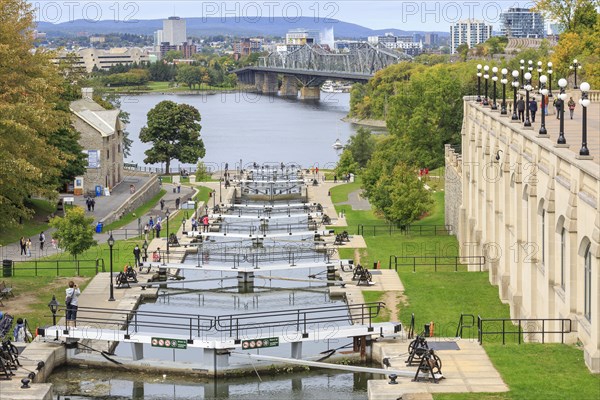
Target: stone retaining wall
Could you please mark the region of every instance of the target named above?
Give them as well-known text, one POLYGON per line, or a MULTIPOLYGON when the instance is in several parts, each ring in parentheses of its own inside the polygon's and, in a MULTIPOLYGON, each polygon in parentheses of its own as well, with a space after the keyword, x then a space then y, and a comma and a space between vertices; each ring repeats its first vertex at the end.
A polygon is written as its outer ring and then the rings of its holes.
POLYGON ((126 200, 123 204, 100 221, 101 222, 106 225, 111 223, 119 219, 124 215, 133 211, 140 206, 148 201, 160 192, 161 187, 157 176, 153 174, 149 181, 148 181, 126 200))
POLYGON ((453 148, 448 143, 445 147, 445 185, 444 189, 445 193, 445 223, 447 226, 451 226, 450 234, 456 235, 459 221, 459 212, 462 201, 462 185, 461 178, 462 168, 461 155, 455 152, 453 148))

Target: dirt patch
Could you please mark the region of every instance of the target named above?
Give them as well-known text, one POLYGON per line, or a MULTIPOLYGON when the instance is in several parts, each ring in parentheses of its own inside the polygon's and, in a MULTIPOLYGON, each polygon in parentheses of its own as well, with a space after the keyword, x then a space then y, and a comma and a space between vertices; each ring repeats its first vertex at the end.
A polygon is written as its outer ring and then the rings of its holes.
POLYGON ((389 312, 389 321, 394 322, 399 322, 399 314, 401 307, 407 304, 407 299, 403 292, 399 291, 387 291, 381 300, 386 304, 386 307, 389 312))

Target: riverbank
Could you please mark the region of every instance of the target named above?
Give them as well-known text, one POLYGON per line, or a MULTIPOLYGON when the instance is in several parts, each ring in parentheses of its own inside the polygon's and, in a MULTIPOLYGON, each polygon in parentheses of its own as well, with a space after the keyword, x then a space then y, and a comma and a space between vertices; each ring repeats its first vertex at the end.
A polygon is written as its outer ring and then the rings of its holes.
POLYGON ((385 120, 367 119, 368 118, 362 119, 347 116, 343 118, 342 117, 341 121, 350 123, 363 126, 382 129, 387 129, 387 126, 385 120))

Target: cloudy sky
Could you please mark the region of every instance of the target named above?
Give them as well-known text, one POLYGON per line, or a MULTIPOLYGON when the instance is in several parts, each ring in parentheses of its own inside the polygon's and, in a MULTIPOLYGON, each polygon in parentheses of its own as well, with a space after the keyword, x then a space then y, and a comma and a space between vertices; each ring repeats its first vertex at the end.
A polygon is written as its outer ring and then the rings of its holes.
POLYGON ((159 19, 174 15, 185 17, 217 17, 229 20, 251 19, 261 16, 266 18, 283 17, 292 21, 298 17, 308 17, 318 19, 330 18, 358 24, 374 29, 396 28, 405 30, 448 31, 451 24, 461 19, 473 18, 483 20, 498 27, 499 13, 510 7, 530 8, 533 2, 517 1, 395 1, 391 0, 373 1, 346 0, 340 1, 282 1, 268 0, 246 1, 176 1, 154 0, 132 1, 103 0, 87 1, 62 0, 58 1, 44 0, 30 0, 37 10, 37 20, 55 23, 78 19, 86 19, 91 22, 110 19, 121 21, 129 21, 137 19, 159 19))

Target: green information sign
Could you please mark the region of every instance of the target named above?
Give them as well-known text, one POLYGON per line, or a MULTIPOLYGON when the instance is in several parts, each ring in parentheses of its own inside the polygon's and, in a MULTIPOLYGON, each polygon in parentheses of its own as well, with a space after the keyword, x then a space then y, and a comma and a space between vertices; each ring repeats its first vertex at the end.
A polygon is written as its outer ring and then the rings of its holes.
POLYGON ((187 349, 187 340, 178 339, 164 338, 152 337, 151 342, 151 346, 154 347, 168 348, 177 349, 187 349))
POLYGON ((246 340, 242 341, 242 349, 246 350, 250 350, 260 348, 275 347, 279 346, 279 337, 273 337, 271 338, 266 338, 246 340))

